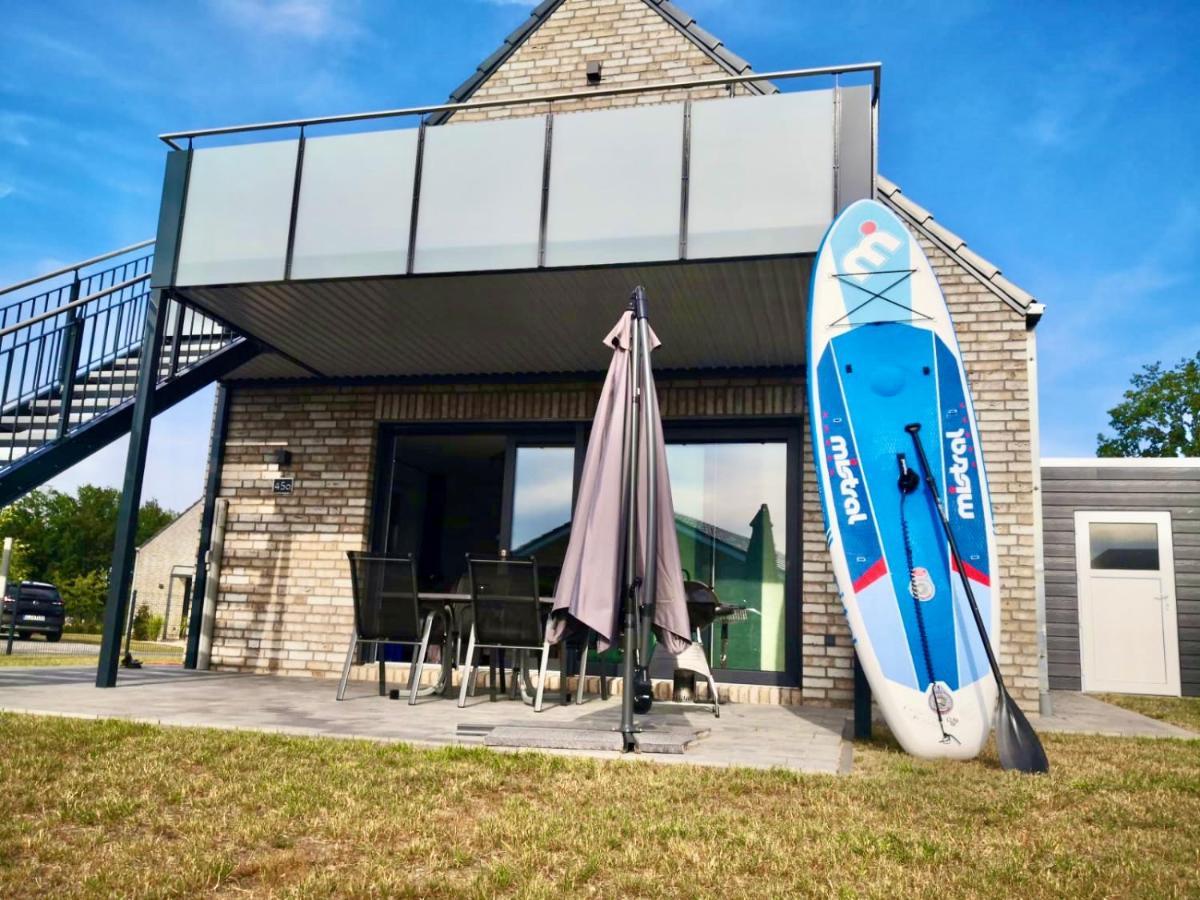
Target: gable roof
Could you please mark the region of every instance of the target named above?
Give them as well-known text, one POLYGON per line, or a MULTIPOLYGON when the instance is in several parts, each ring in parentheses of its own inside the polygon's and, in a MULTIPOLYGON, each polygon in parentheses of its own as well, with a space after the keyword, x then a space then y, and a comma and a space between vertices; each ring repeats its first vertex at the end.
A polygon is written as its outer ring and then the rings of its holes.
POLYGON ((161 537, 170 531, 185 520, 187 516, 201 506, 205 498, 201 496, 169 522, 163 526, 135 549, 138 551, 147 548, 161 537))
MULTIPOLYGON (((495 51, 482 61, 473 73, 449 94, 449 103, 465 103, 549 18, 566 0, 544 0, 531 11, 528 17, 509 34, 495 51)), ((701 27, 695 18, 669 0, 641 0, 645 5, 655 12, 697 47, 716 64, 731 75, 743 75, 753 71, 747 61, 727 48, 722 41, 701 27)), ((771 82, 746 82, 746 89, 758 94, 779 93, 779 88, 771 82)), ((432 115, 427 122, 432 125, 442 124, 453 114, 451 110, 432 115)))
MULTIPOLYGON (((1016 312, 1025 315, 1031 327, 1039 320, 1044 308, 1034 297, 1004 277, 998 267, 968 247, 966 241, 937 221, 931 213, 907 197, 895 183, 877 174, 876 185, 878 198, 972 274, 996 296, 1016 312)), ((530 13, 527 19, 509 34, 495 51, 481 62, 474 72, 449 95, 449 102, 460 103, 469 99, 553 14, 567 0, 543 0, 530 13)), ((695 45, 716 64, 731 75, 742 75, 753 71, 749 62, 727 48, 722 41, 701 27, 695 18, 669 0, 640 0, 695 45)), ((759 94, 779 93, 779 87, 767 81, 745 83, 747 89, 759 94)), ((428 124, 439 125, 454 113, 447 111, 430 116, 428 124)))
POLYGON ((1034 297, 1004 277, 998 267, 968 247, 967 242, 937 221, 931 213, 907 197, 895 183, 877 174, 876 183, 879 198, 912 226, 945 252, 1014 310, 1036 320, 1041 314, 1041 306, 1034 297))

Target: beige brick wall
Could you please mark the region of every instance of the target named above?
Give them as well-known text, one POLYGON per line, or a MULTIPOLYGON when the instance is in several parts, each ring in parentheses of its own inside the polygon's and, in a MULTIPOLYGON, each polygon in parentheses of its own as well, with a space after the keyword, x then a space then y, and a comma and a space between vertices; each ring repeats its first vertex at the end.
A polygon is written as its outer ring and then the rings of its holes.
MULTIPOLYGON (((599 382, 572 384, 446 384, 410 387, 233 387, 219 496, 229 499, 212 660, 213 667, 248 671, 330 675, 338 673, 352 628, 351 592, 345 552, 367 548, 377 435, 379 422, 519 422, 591 420, 599 394, 599 382), (285 447, 293 453, 292 464, 285 472, 265 460, 270 449, 285 447), (274 495, 272 482, 280 477, 293 478, 294 493, 274 495)), ((695 379, 659 385, 663 417, 799 416, 805 401, 799 379, 761 378, 757 379, 695 379)))
MULTIPOLYGON (((553 92, 587 92, 586 66, 589 61, 602 61, 602 88, 644 83, 680 82, 729 74, 641 0, 567 0, 469 99, 474 100, 508 99, 553 92)), ((727 87, 687 92, 653 92, 631 96, 555 103, 554 112, 658 103, 684 98, 703 99, 730 95, 727 87)), ((547 104, 459 113, 452 118, 452 122, 546 113, 547 104)), ((748 89, 739 86, 734 91, 743 95, 748 89)))
MULTIPOLYGON (((333 674, 340 662, 352 620, 343 551, 365 546, 376 422, 419 421, 591 419, 597 385, 457 386, 404 389, 236 389, 222 492, 232 500, 214 661, 219 666, 258 670, 333 674), (296 495, 277 498, 270 493, 275 471, 261 463, 263 448, 272 442, 288 445, 296 454, 296 495)), ((1001 655, 1015 695, 1028 710, 1037 708, 1036 600, 1034 587, 1032 466, 1024 320, 945 254, 923 240, 955 317, 967 367, 973 382, 993 496, 1001 566, 1003 642, 1001 655)), ((593 58, 604 61, 604 84, 675 81, 722 75, 723 70, 639 0, 567 0, 475 94, 474 99, 524 96, 549 91, 585 91, 585 64, 593 58)), ((840 704, 852 699, 852 649, 829 566, 806 422, 804 432, 802 623, 803 691, 738 691, 738 696, 840 704)), ((799 380, 760 383, 697 381, 661 386, 664 415, 801 415, 806 404, 799 380)), ((598 98, 554 109, 603 107, 678 98, 655 93, 641 98, 598 98)), ((460 114, 451 121, 545 112, 545 105, 460 114)))
POLYGON ((197 554, 202 504, 196 503, 137 550, 133 586, 138 607, 147 606, 152 614, 165 617, 166 638, 173 639, 180 635, 186 583, 182 575, 193 576, 197 554), (179 577, 174 578, 173 587, 171 571, 179 566, 179 577), (167 609, 168 592, 170 596, 170 610, 167 609))

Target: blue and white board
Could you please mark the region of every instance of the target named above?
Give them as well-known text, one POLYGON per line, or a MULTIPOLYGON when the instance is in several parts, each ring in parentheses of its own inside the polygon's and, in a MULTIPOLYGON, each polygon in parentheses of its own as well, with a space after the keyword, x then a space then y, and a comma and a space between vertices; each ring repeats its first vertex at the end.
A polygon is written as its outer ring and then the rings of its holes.
POLYGON ((889 728, 907 752, 924 757, 973 758, 988 740, 998 694, 958 573, 954 569, 934 501, 924 482, 902 502, 898 454, 920 475, 921 468, 905 426, 916 423, 993 646, 1000 644, 997 565, 990 498, 977 433, 976 417, 949 311, 924 252, 895 214, 875 200, 862 200, 848 207, 830 226, 815 262, 809 320, 809 385, 816 465, 833 567, 860 660, 889 728), (911 570, 905 548, 905 525, 912 553, 911 570))

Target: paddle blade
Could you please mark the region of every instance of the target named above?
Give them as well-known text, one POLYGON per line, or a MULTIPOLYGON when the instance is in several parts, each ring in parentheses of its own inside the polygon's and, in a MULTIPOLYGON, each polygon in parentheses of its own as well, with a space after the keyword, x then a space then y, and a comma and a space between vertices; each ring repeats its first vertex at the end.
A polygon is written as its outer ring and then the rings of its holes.
POLYGON ((1012 699, 1005 688, 1001 686, 996 733, 997 749, 1002 768, 1009 771, 1019 771, 1030 774, 1043 774, 1049 772, 1049 764, 1042 744, 1024 714, 1012 699))

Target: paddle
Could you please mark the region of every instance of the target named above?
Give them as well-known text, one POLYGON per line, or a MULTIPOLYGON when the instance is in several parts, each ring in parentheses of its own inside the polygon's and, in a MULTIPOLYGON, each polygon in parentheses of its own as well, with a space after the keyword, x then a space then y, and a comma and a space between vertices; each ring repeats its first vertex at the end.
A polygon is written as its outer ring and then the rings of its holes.
POLYGON ((924 480, 932 495, 958 572, 999 691, 999 704, 996 727, 997 750, 1002 768, 1035 774, 1049 772, 1049 764, 1042 744, 1023 713, 1010 696, 1005 686, 989 637, 967 576, 947 514, 943 505, 919 436, 921 424, 913 423, 904 428, 910 436, 922 468, 924 480))

